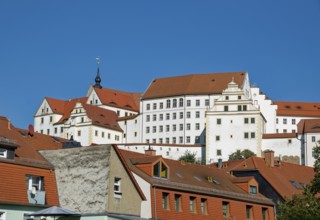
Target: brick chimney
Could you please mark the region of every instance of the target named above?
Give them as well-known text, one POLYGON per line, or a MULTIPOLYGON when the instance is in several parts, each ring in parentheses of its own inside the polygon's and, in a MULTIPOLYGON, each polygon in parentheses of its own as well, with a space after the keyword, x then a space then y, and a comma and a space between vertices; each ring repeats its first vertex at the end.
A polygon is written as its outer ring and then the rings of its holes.
POLYGON ((153 150, 150 146, 149 144, 149 147, 146 151, 145 149, 145 154, 148 155, 152 156, 156 156, 156 150, 153 150))
POLYGON ((274 167, 274 151, 270 150, 266 150, 265 152, 264 150, 264 156, 266 164, 270 166, 270 167, 274 167))

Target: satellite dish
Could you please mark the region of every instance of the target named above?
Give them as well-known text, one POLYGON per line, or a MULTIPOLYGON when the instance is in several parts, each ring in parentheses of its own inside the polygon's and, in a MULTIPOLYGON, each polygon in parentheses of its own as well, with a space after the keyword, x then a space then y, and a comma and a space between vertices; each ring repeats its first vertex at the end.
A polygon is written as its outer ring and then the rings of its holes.
POLYGON ((34 129, 33 125, 29 124, 28 129, 28 134, 32 137, 34 134, 34 129))

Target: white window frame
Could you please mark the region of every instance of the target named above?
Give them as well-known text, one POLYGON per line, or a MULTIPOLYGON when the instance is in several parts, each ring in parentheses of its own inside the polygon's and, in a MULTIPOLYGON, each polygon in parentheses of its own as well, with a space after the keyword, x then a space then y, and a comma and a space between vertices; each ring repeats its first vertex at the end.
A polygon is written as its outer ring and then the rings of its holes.
POLYGON ((7 154, 8 150, 4 148, 0 148, 0 150, 1 154, 0 152, 0 158, 7 158, 7 154))
POLYGON ((6 220, 6 212, 4 210, 0 210, 0 220, 6 220))

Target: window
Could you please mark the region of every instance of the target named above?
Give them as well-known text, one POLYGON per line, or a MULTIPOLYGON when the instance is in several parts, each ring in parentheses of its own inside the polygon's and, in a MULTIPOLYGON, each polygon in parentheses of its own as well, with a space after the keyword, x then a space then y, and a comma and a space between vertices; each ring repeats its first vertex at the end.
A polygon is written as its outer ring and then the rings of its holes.
POLYGON ((176 113, 173 113, 172 115, 172 119, 176 119, 176 113))
POLYGON ((191 136, 187 136, 186 139, 186 143, 190 143, 191 142, 190 137, 191 136))
POLYGON ((156 139, 154 139, 156 138, 152 139, 152 143, 155 144, 156 143, 156 139))
POLYGON ((240 105, 238 105, 238 111, 242 111, 242 106, 240 105))
POLYGON ((57 134, 57 127, 54 128, 54 133, 57 134))
POLYGON ((115 135, 115 140, 117 141, 121 140, 120 139, 119 135, 115 135))
POLYGON ((216 151, 217 155, 217 156, 221 156, 222 154, 222 150, 221 149, 217 149, 217 153, 216 151))
POLYGON ((247 105, 243 105, 242 109, 243 107, 243 111, 247 111, 247 105))
POLYGON ((166 120, 170 120, 170 113, 166 113, 166 120))
POLYGON ((163 139, 161 138, 159 138, 159 143, 162 144, 163 143, 163 139))
POLYGON ((163 114, 159 114, 159 120, 162 121, 163 119, 163 114))
POLYGON ((241 100, 241 96, 238 96, 238 100, 241 100))
POLYGON ((287 119, 285 117, 283 120, 283 124, 287 124, 287 119))
POLYGON ((156 133, 156 126, 153 126, 152 128, 152 132, 155 133, 156 133))
POLYGON ((146 127, 146 133, 150 133, 150 127, 146 127))
POLYGON ((249 193, 252 194, 257 194, 257 187, 252 185, 250 185, 249 188, 249 193))
POLYGON ((150 120, 150 115, 147 115, 146 117, 146 121, 149 122, 150 120))
POLYGON ((147 110, 150 110, 150 104, 147 104, 146 107, 147 110))
POLYGON ((183 99, 184 98, 180 98, 179 101, 179 107, 183 107, 184 104, 183 99))
POLYGON ((50 117, 50 122, 54 121, 53 120, 53 117, 51 115, 50 117))
POLYGON ((169 132, 170 130, 170 126, 168 125, 166 125, 166 132, 169 132))
POLYGON ((244 124, 248 124, 249 122, 249 118, 244 118, 244 124))
POLYGON ((174 125, 176 124, 172 125, 172 131, 176 131, 176 125, 174 125))
POLYGON ((247 139, 249 138, 249 133, 247 132, 244 133, 244 138, 247 139))
POLYGON ((229 100, 229 96, 227 96, 226 95, 225 100, 229 100))
POLYGON ((44 188, 44 178, 40 176, 34 176, 30 175, 28 176, 27 177, 27 182, 28 190, 35 191, 42 191, 46 190, 44 188))
POLYGON ((292 140, 290 139, 288 139, 288 144, 291 144, 292 142, 292 140))
POLYGON ((173 108, 176 108, 177 106, 177 99, 173 99, 173 108))
POLYGON ((171 106, 171 101, 169 100, 167 100, 166 104, 166 108, 170 108, 171 106))
POLYGON ((251 132, 251 139, 255 139, 255 132, 251 132))
POLYGON ((216 137, 216 141, 220 141, 220 136, 218 134, 216 137))
POLYGON ((157 108, 157 103, 153 103, 153 109, 156 110, 157 108))
POLYGON ((167 193, 163 192, 162 195, 162 208, 166 210, 170 209, 169 208, 169 193, 167 193))
POLYGON ((287 129, 283 129, 283 133, 287 133, 287 129))
POLYGON ((253 215, 252 212, 252 206, 248 206, 247 204, 246 209, 246 215, 247 219, 246 217, 247 220, 252 220, 253 215))
POLYGON ((255 118, 251 118, 251 119, 250 123, 253 124, 255 124, 255 118))
POLYGON ((179 124, 179 130, 182 131, 183 129, 183 124, 179 124))
POLYGON ((180 144, 183 143, 183 137, 181 135, 179 138, 179 142, 180 144))
POLYGON ((296 119, 292 119, 292 125, 295 125, 296 123, 296 119))
POLYGON ((163 109, 163 105, 162 101, 159 105, 159 108, 162 109, 163 109))
POLYGON ((7 149, 1 148, 0 149, 0 158, 7 158, 7 149))
POLYGON ((222 209, 223 217, 228 218, 230 214, 229 213, 229 202, 223 202, 222 205, 222 209))
POLYGON ((207 215, 207 199, 201 198, 201 212, 203 215, 207 215))
POLYGON ((180 112, 179 115, 180 115, 179 118, 182 119, 183 119, 183 112, 180 112))
POLYGON ((81 130, 78 130, 77 132, 77 136, 81 136, 81 130))
POLYGON ((268 212, 268 208, 262 208, 262 220, 268 220, 269 219, 268 212))
POLYGON ((224 106, 224 111, 228 111, 228 106, 224 106))
POLYGON ((153 166, 153 176, 161 178, 167 178, 168 176, 168 169, 166 165, 162 162, 161 161, 157 163, 153 166))
POLYGON ((175 210, 177 211, 181 211, 181 195, 179 194, 175 194, 174 199, 175 210))
POLYGON ((279 119, 277 117, 276 119, 276 124, 280 123, 279 122, 279 119))
POLYGON ((137 132, 134 132, 134 137, 137 137, 137 132))
POLYGON ((191 105, 191 100, 187 100, 187 107, 190 107, 191 105))
POLYGON ((195 115, 196 113, 195 117, 197 118, 200 118, 200 112, 198 111, 196 111, 195 115))
POLYGON ((191 125, 192 124, 188 123, 186 125, 186 130, 190 130, 191 129, 191 125))
POLYGON ((176 144, 176 137, 173 137, 172 139, 172 143, 175 144, 176 144))
POLYGON ((205 106, 209 106, 209 99, 205 99, 205 106))
POLYGON ((219 117, 217 120, 217 124, 220 125, 221 123, 221 119, 219 117))
POLYGON ((50 135, 50 129, 47 129, 47 135, 50 135))
POLYGON ((191 113, 189 112, 187 112, 187 116, 185 117, 190 118, 191 118, 191 113))
POLYGON ((120 112, 121 111, 117 110, 117 116, 120 116, 120 112))
POLYGON ((41 120, 41 124, 45 123, 44 122, 44 118, 42 116, 41 120))
POLYGON ((108 133, 108 139, 111 139, 111 135, 112 134, 108 133))
POLYGON ((163 126, 161 126, 163 125, 159 126, 159 132, 163 132, 163 126))
POLYGON ((64 132, 63 131, 63 127, 60 127, 60 133, 64 132))
POLYGON ((153 114, 153 121, 156 121, 157 119, 157 115, 155 114, 153 114))
POLYGON ((2 211, 0 211, 0 220, 6 220, 6 212, 2 211))
POLYGON ((169 138, 166 138, 166 144, 169 144, 170 143, 169 138))
POLYGON ((200 143, 200 138, 201 137, 197 136, 195 138, 195 143, 200 143))
POLYGON ((316 141, 316 137, 314 136, 312 136, 312 142, 315 142, 316 141))
POLYGON ((114 194, 118 196, 122 194, 121 191, 121 178, 117 177, 114 177, 114 194))
POLYGON ((197 99, 196 102, 196 106, 200 106, 200 100, 197 99))
POLYGON ((195 204, 196 200, 196 197, 191 196, 190 199, 189 203, 190 205, 190 212, 195 213, 196 211, 196 202, 195 204))

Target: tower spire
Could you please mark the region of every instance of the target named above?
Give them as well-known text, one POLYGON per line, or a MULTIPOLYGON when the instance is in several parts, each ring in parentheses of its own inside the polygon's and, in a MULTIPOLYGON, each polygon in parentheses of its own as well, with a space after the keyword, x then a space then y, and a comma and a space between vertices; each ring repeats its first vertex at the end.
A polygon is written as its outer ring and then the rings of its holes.
POLYGON ((101 83, 100 70, 100 61, 101 63, 100 59, 101 60, 98 56, 98 58, 96 58, 97 64, 97 74, 95 78, 95 85, 92 87, 97 88, 101 89, 102 87, 100 83, 101 83))

